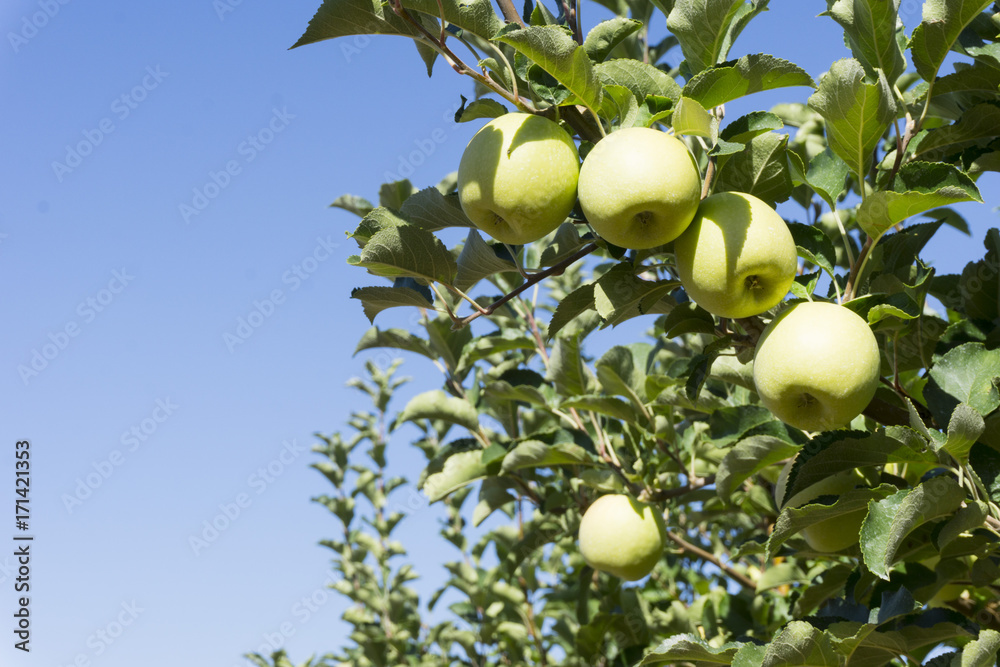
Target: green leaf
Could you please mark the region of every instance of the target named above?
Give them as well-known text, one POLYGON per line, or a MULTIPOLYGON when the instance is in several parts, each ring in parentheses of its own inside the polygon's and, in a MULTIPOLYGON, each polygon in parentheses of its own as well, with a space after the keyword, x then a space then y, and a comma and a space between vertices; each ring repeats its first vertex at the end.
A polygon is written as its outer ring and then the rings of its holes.
POLYGON ((423 308, 434 308, 433 303, 428 298, 414 288, 394 286, 372 286, 355 288, 351 291, 351 298, 360 300, 367 318, 373 323, 375 316, 386 309, 394 307, 411 306, 423 308))
POLYGON ((454 258, 441 241, 429 232, 410 225, 404 225, 379 231, 371 237, 359 256, 353 256, 348 259, 349 264, 366 268, 371 274, 387 277, 409 277, 421 280, 450 284, 458 267, 454 258))
POLYGON ((570 337, 563 337, 559 339, 554 347, 551 355, 546 379, 554 384, 557 391, 561 396, 568 397, 589 394, 591 389, 596 383, 594 376, 582 359, 580 348, 581 343, 579 335, 570 337))
POLYGON ((846 189, 846 180, 850 170, 847 164, 838 156, 827 149, 811 158, 804 180, 833 210, 837 202, 846 189))
POLYGON ((547 333, 550 340, 560 331, 577 317, 583 313, 594 308, 595 301, 593 284, 587 284, 576 289, 560 301, 550 321, 547 333))
POLYGON ((374 209, 374 205, 366 199, 348 194, 345 194, 335 200, 330 206, 343 209, 363 218, 367 215, 374 209))
POLYGON ((752 54, 701 72, 693 77, 683 88, 683 95, 697 101, 706 108, 710 109, 747 95, 776 88, 794 86, 805 86, 814 87, 814 81, 803 69, 791 62, 765 54, 752 54))
POLYGON ((457 195, 445 195, 436 187, 428 187, 408 197, 399 209, 399 213, 407 223, 431 232, 446 228, 457 227, 475 227, 462 209, 457 195))
POLYGON ((759 435, 744 439, 727 452, 720 464, 716 476, 716 490, 720 498, 728 504, 732 494, 745 480, 767 467, 793 456, 799 448, 794 445, 773 436, 759 435))
POLYGON ((409 224, 395 212, 387 208, 380 206, 367 213, 353 232, 349 233, 350 237, 363 249, 373 236, 380 231, 409 224))
POLYGON ((720 132, 719 138, 730 142, 743 143, 748 142, 755 137, 770 131, 782 129, 784 125, 780 117, 773 113, 764 111, 756 111, 736 119, 729 123, 720 132))
POLYGON ((401 423, 423 419, 440 420, 461 426, 473 432, 480 430, 478 414, 474 406, 464 399, 447 395, 442 390, 432 390, 418 395, 411 399, 396 418, 397 423, 401 423))
POLYGON ((681 96, 674 110, 671 119, 671 124, 676 135, 686 135, 699 136, 707 139, 710 146, 715 144, 718 138, 718 119, 707 111, 702 105, 695 100, 681 96))
POLYGON ((667 25, 669 32, 678 38, 685 58, 686 68, 690 73, 695 74, 712 67, 726 58, 733 43, 748 21, 765 9, 768 4, 767 0, 760 0, 750 3, 740 0, 677 0, 668 16, 667 25))
POLYGON ((887 580, 897 552, 907 535, 919 526, 935 518, 950 514, 957 510, 966 497, 966 491, 951 477, 939 476, 923 482, 913 489, 903 489, 883 500, 871 504, 861 531, 861 549, 865 564, 871 572, 882 579, 887 580))
POLYGON ((398 210, 409 197, 418 191, 407 178, 399 181, 384 183, 380 186, 379 197, 380 206, 392 210, 398 210))
POLYGON ((448 452, 432 461, 425 471, 425 476, 421 484, 422 489, 430 502, 435 502, 442 499, 451 493, 473 482, 488 477, 487 467, 482 461, 481 449, 448 452))
POLYGON ((891 88, 884 75, 879 75, 876 83, 866 83, 864 69, 856 59, 842 59, 833 63, 830 69, 820 80, 817 91, 808 99, 809 107, 815 109, 825 120, 830 147, 834 153, 843 159, 860 180, 866 176, 873 158, 873 152, 880 140, 885 129, 896 118, 896 106, 891 88))
POLYGON ((967 462, 970 450, 985 430, 985 423, 981 414, 968 405, 961 403, 955 409, 951 416, 948 427, 947 438, 944 449, 961 463, 967 462))
POLYGON ((959 35, 968 24, 991 4, 991 0, 924 0, 922 21, 913 31, 909 45, 913 62, 918 73, 928 82, 933 81, 939 69, 959 35))
POLYGON ((910 217, 939 206, 966 201, 982 202, 982 198, 972 179, 952 165, 940 163, 910 162, 898 171, 892 191, 875 191, 863 201, 857 212, 858 223, 870 237, 877 238, 894 225, 910 217))
POLYGON ((590 238, 581 237, 578 225, 570 222, 564 222, 557 229, 555 235, 542 251, 539 261, 539 266, 545 267, 552 266, 567 259, 590 242, 590 238))
POLYGON ((607 85, 604 89, 604 94, 599 115, 610 122, 618 129, 624 129, 635 125, 639 114, 639 107, 634 95, 626 87, 614 85, 607 85))
POLYGON ((615 47, 625 39, 642 28, 642 22, 634 19, 619 16, 600 23, 588 32, 583 44, 583 48, 592 61, 596 63, 604 61, 615 47))
POLYGON ((600 108, 602 92, 601 84, 586 51, 574 41, 571 34, 561 26, 533 26, 518 28, 510 24, 493 39, 509 45, 536 63, 578 98, 581 103, 593 110, 600 108))
POLYGON ((598 279, 594 286, 594 306, 606 326, 615 326, 628 319, 653 313, 662 313, 667 311, 661 302, 667 294, 678 286, 678 282, 665 280, 653 281, 643 280, 634 275, 634 268, 629 264, 622 263, 617 265, 598 279))
POLYGON ((951 519, 946 522, 935 538, 935 544, 939 550, 944 549, 949 544, 959 537, 962 533, 982 527, 985 519, 988 514, 988 507, 983 501, 969 501, 966 507, 960 508, 951 519))
POLYGON ((437 355, 433 352, 427 342, 405 330, 397 329, 380 330, 376 327, 372 327, 363 335, 354 351, 354 355, 364 350, 379 348, 393 348, 413 352, 433 360, 437 360, 437 355))
POLYGON ((991 141, 997 137, 997 129, 1000 124, 1000 107, 990 103, 980 103, 965 111, 957 122, 926 132, 918 142, 914 150, 914 156, 932 160, 945 157, 945 153, 955 153, 962 149, 978 142, 991 141))
POLYGON ((675 306, 661 323, 666 338, 672 338, 689 333, 712 333, 715 329, 715 321, 713 315, 693 302, 689 301, 675 306))
POLYGON ((557 443, 552 445, 536 440, 526 440, 521 442, 508 452, 502 463, 502 471, 507 474, 521 469, 565 465, 596 465, 595 461, 587 451, 578 445, 571 443, 557 443))
POLYGON ((990 629, 983 629, 980 633, 978 638, 968 643, 962 650, 960 667, 992 667, 996 665, 997 657, 1000 652, 1000 632, 990 629))
POLYGON ((718 646, 713 645, 693 634, 682 634, 673 636, 665 640, 646 654, 636 667, 645 667, 649 665, 672 664, 679 662, 688 662, 700 665, 730 665, 737 651, 744 644, 731 642, 718 646))
POLYGON ((897 13, 899 0, 890 1, 882 0, 836 0, 824 14, 830 16, 843 27, 847 40, 853 54, 861 63, 870 77, 877 78, 876 70, 881 70, 885 75, 889 83, 893 84, 905 69, 906 64, 897 37, 897 13))
POLYGON ((574 397, 560 403, 560 409, 574 409, 590 411, 630 423, 638 423, 638 416, 635 409, 631 404, 613 396, 587 395, 574 397))
POLYGON ((398 35, 415 37, 420 34, 414 27, 390 11, 386 13, 381 2, 374 0, 325 0, 309 23, 306 30, 292 48, 342 36, 375 34, 398 35))
POLYGON ((517 266, 510 260, 500 257, 492 246, 486 242, 476 230, 471 229, 457 261, 457 272, 454 283, 457 288, 463 291, 467 291, 478 282, 498 273, 517 272, 517 266))
POLYGON ((607 61, 596 65, 595 69, 600 80, 605 85, 618 85, 630 89, 640 104, 644 104, 648 96, 656 96, 669 98, 675 105, 681 96, 681 89, 675 80, 662 70, 643 62, 625 58, 607 61))
POLYGON ((888 463, 937 463, 937 458, 932 454, 924 451, 922 442, 904 441, 894 438, 888 432, 834 431, 816 437, 810 442, 810 446, 802 450, 788 476, 784 500, 832 475, 855 468, 884 465, 888 463))
POLYGON ((772 205, 786 200, 790 197, 793 187, 787 152, 788 135, 769 132, 751 139, 744 150, 730 157, 719 169, 713 192, 722 192, 731 191, 751 194, 772 205))
POLYGON ((804 621, 791 621, 768 643, 760 667, 840 667, 842 663, 841 658, 836 652, 829 637, 821 631, 804 621))
POLYGON ((971 448, 969 459, 969 465, 984 485, 990 497, 994 503, 1000 504, 1000 452, 984 444, 976 444, 971 448))
POLYGON ((455 122, 462 123, 483 118, 497 118, 508 113, 509 110, 501 103, 491 98, 480 98, 473 101, 467 107, 464 103, 465 99, 463 95, 463 106, 455 113, 455 122))
POLYGON ((871 502, 884 499, 895 491, 895 487, 887 483, 874 488, 855 488, 837 496, 822 496, 799 507, 787 507, 782 510, 775 524, 774 529, 767 541, 767 552, 770 557, 777 553, 779 547, 793 536, 809 526, 862 511, 869 507, 871 502), (830 500, 834 501, 828 504, 821 502, 830 500))
POLYGON ((477 504, 473 512, 472 518, 473 526, 477 527, 495 511, 516 500, 515 496, 507 490, 507 481, 500 478, 493 477, 485 479, 481 485, 477 504))
POLYGON ((929 371, 930 381, 923 392, 929 407, 940 424, 948 423, 955 408, 961 403, 965 403, 985 417, 1000 406, 1000 349, 989 350, 981 343, 966 343, 950 350, 939 359, 929 371))
POLYGON ((830 238, 819 228, 801 223, 789 222, 787 225, 798 250, 798 254, 809 262, 822 269, 832 276, 836 260, 836 251, 830 238))
POLYGON ((645 394, 646 370, 652 346, 646 343, 634 343, 626 346, 622 345, 615 346, 608 350, 595 364, 598 380, 606 393, 620 395, 630 399, 641 409, 642 401, 645 394))
POLYGON ((501 332, 489 335, 475 337, 464 346, 459 362, 457 372, 461 375, 477 362, 488 357, 516 350, 536 350, 536 344, 534 339, 519 331, 506 329, 501 332))

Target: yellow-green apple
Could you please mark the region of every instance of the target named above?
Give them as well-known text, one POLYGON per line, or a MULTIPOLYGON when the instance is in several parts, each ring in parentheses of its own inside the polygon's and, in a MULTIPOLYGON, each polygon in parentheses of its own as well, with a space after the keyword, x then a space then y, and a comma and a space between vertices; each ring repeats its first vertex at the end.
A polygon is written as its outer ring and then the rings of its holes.
MULTIPOLYGON (((817 498, 826 495, 842 495, 860 485, 867 486, 874 480, 872 472, 853 469, 834 474, 800 491, 783 503, 788 475, 795 460, 792 460, 782 469, 775 487, 775 501, 780 511, 788 507, 797 508, 809 504, 817 498)), ((840 551, 858 542, 860 529, 867 512, 866 507, 815 523, 803 529, 800 533, 812 550, 823 553, 830 553, 840 551)))
POLYGON ((599 497, 587 510, 582 519, 578 536, 581 555, 591 567, 629 581, 638 580, 650 573, 662 556, 666 541, 666 531, 663 517, 653 506, 638 501, 625 494, 612 494, 599 497))
POLYGON ((580 170, 579 189, 580 205, 588 222, 601 237, 615 245, 632 249, 648 249, 668 243, 680 235, 693 219, 700 200, 701 178, 696 163, 684 143, 671 135, 649 128, 635 127, 616 131, 599 141, 586 157, 580 170))
POLYGON ((742 318, 759 314, 780 303, 788 293, 797 271, 796 246, 786 223, 769 205, 752 195, 735 192, 726 192, 713 195, 701 202, 696 216, 688 228, 673 244, 678 274, 690 298, 706 310, 721 317, 742 318))
POLYGON ((544 117, 522 113, 508 113, 489 122, 474 135, 464 152, 459 165, 457 186, 460 203, 467 216, 481 230, 495 239, 508 244, 524 244, 540 239, 560 225, 575 205, 580 165, 579 154, 571 136, 556 123, 544 117))
POLYGON ((787 308, 769 323, 758 342, 754 356, 753 379, 761 403, 779 419, 792 426, 807 431, 831 430, 847 425, 868 406, 874 395, 879 382, 880 352, 875 336, 864 319, 845 307, 829 302, 802 302, 787 308))

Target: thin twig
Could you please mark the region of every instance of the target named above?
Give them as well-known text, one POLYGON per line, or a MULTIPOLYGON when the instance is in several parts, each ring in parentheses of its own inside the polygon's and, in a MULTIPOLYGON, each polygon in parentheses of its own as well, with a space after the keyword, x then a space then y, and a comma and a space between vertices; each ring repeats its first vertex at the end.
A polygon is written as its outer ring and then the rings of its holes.
POLYGON ((672 532, 668 531, 667 536, 676 544, 681 547, 684 552, 697 557, 714 565, 729 577, 738 583, 753 594, 756 590, 756 584, 750 578, 727 565, 712 554, 688 542, 678 535, 672 532))
POLYGON ((513 298, 550 276, 561 274, 566 268, 580 259, 593 252, 599 247, 595 243, 590 243, 565 260, 543 271, 532 275, 520 286, 492 303, 481 312, 474 313, 455 322, 453 329, 459 329, 467 325, 482 315, 490 315, 513 298))

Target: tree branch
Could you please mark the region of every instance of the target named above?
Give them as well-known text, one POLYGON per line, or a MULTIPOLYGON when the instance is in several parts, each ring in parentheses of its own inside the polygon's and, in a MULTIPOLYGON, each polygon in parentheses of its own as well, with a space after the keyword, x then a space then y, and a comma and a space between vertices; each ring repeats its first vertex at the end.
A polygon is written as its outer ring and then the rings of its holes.
POLYGON ((724 563, 712 554, 688 542, 681 537, 672 532, 668 531, 666 536, 680 547, 685 552, 707 562, 711 563, 717 567, 730 578, 738 583, 751 593, 756 593, 756 584, 745 575, 735 570, 724 563))
POLYGON ((490 315, 509 301, 548 277, 561 274, 569 266, 596 250, 598 246, 594 243, 590 243, 563 261, 543 271, 533 274, 522 285, 495 301, 480 312, 477 312, 455 322, 452 329, 459 329, 467 325, 482 315, 490 315))

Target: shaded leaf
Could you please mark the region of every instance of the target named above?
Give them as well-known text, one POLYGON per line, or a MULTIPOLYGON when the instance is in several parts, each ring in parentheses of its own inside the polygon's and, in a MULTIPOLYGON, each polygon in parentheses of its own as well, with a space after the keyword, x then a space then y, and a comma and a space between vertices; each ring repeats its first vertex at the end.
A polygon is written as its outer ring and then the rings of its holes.
POLYGON ((494 247, 487 243, 476 230, 471 229, 457 261, 457 271, 454 282, 455 286, 462 291, 466 291, 480 281, 495 274, 507 272, 517 272, 517 267, 512 261, 500 256, 495 252, 494 247))
POLYGON ((396 418, 397 423, 423 419, 440 420, 461 426, 473 432, 480 430, 478 414, 474 406, 464 399, 448 395, 440 390, 432 390, 418 395, 411 399, 396 418))
POLYGON ((602 92, 601 85, 586 51, 574 41, 570 33, 562 26, 533 26, 518 28, 510 24, 493 39, 509 45, 532 60, 578 98, 585 105, 594 110, 600 108, 602 92))
POLYGON ((406 306, 411 306, 423 308, 433 308, 433 303, 421 292, 413 288, 405 287, 372 286, 366 287, 354 288, 351 293, 351 298, 360 300, 367 318, 372 322, 377 314, 388 308, 406 306))
POLYGON ((582 47, 593 62, 603 62, 615 47, 626 38, 642 29, 642 22, 634 19, 619 16, 600 23, 588 32, 582 47))

